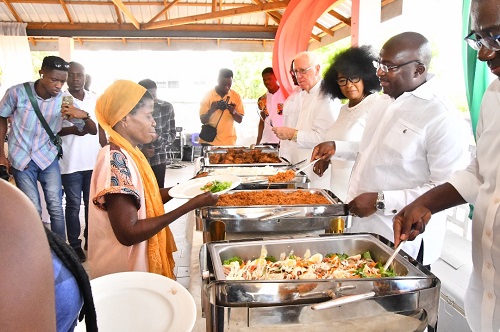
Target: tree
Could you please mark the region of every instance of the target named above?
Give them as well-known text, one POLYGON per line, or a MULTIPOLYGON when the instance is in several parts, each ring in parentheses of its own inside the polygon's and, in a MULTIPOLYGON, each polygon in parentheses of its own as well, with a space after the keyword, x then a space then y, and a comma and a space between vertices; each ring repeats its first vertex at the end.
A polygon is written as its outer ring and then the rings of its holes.
POLYGON ((266 89, 263 84, 261 73, 264 68, 272 66, 272 53, 265 52, 247 52, 245 53, 239 53, 233 60, 234 75, 233 80, 233 89, 239 93, 243 99, 256 99, 265 93, 266 89))

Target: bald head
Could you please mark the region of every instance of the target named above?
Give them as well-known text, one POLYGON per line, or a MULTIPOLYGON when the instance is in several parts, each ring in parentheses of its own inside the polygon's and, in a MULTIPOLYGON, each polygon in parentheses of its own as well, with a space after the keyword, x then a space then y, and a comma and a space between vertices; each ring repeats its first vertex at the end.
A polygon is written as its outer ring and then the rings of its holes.
POLYGON ((85 82, 85 69, 83 65, 77 62, 70 62, 68 72, 68 81, 67 79, 68 91, 74 96, 78 93, 82 93, 84 88, 85 82))
POLYGON ((304 90, 308 92, 317 85, 321 78, 320 71, 320 65, 317 57, 314 53, 308 52, 302 52, 297 54, 294 58, 294 70, 297 81, 300 87, 304 90))
POLYGON ((415 32, 406 32, 399 34, 392 37, 384 44, 383 48, 384 50, 399 54, 402 56, 406 56, 409 61, 410 59, 417 60, 424 64, 428 69, 432 56, 432 52, 430 44, 427 38, 420 34, 415 32))

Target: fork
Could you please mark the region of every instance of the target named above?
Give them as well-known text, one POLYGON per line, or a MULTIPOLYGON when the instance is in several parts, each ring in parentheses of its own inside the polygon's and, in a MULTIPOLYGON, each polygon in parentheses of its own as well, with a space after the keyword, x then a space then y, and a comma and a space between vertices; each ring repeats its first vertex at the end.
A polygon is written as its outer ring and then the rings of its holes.
POLYGON ((259 117, 262 121, 266 123, 272 127, 273 127, 272 121, 271 119, 268 123, 264 118, 263 119, 260 112, 257 108, 257 112, 259 116, 259 117))

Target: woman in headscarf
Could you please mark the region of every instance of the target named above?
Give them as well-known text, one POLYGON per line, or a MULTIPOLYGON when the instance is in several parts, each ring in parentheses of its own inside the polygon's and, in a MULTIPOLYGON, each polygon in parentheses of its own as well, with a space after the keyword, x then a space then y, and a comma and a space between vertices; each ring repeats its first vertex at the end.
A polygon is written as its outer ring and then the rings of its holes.
MULTIPOLYGON (((377 57, 370 46, 365 45, 360 47, 352 47, 340 52, 334 57, 330 66, 325 73, 321 88, 322 92, 333 98, 337 98, 348 101, 341 107, 338 119, 328 131, 325 141, 342 141, 359 142, 366 126, 366 121, 369 114, 374 108, 387 107, 391 100, 388 96, 383 96, 378 93, 381 89, 380 83, 373 65, 373 61, 377 61, 377 57)), ((347 195, 349 180, 355 160, 331 159, 331 174, 330 187, 333 193, 344 202, 347 195)), ((318 161, 312 169, 315 173, 321 176, 329 166, 329 161, 318 161)))
POLYGON ((167 213, 164 210, 164 203, 171 199, 167 189, 159 189, 155 176, 147 160, 137 145, 150 143, 156 138, 155 123, 152 116, 153 108, 153 98, 145 88, 131 81, 118 80, 106 89, 96 102, 96 116, 99 123, 109 136, 109 144, 100 150, 92 177, 90 195, 94 203, 89 210, 89 229, 88 260, 91 278, 123 271, 145 271, 159 274, 175 279, 173 272, 174 262, 172 253, 177 250, 173 237, 168 225, 181 216, 196 208, 215 204, 218 197, 207 192, 197 196, 183 205, 167 213))

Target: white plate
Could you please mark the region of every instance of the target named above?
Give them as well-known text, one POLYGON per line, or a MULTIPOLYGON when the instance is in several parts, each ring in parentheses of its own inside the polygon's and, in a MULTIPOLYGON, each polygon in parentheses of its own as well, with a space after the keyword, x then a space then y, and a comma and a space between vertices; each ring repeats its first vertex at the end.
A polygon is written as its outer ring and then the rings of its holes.
POLYGON ((173 187, 169 191, 169 195, 174 198, 185 198, 189 199, 194 197, 204 192, 200 189, 207 183, 215 180, 224 181, 228 181, 232 183, 230 187, 222 191, 215 193, 217 194, 221 194, 233 189, 238 186, 241 182, 240 178, 236 176, 232 175, 214 175, 198 178, 192 179, 184 183, 179 184, 173 187))
MULTIPOLYGON (((144 272, 122 272, 108 275, 91 280, 92 292, 95 304, 99 332, 135 332, 139 331, 158 332, 189 332, 193 329, 196 318, 196 306, 193 297, 181 284, 169 278, 156 274, 144 272)), ((78 323, 75 331, 80 332, 86 331, 84 321, 78 323)))

